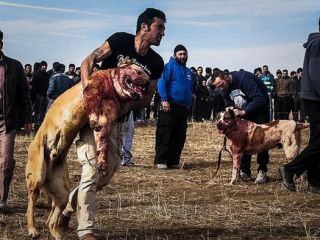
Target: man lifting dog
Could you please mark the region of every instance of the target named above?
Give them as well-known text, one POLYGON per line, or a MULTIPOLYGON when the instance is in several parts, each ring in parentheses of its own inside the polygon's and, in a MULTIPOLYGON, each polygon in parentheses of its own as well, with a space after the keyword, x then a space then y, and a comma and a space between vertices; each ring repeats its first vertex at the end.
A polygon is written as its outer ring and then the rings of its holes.
MULTIPOLYGON (((101 68, 105 69, 117 67, 118 63, 128 60, 144 69, 149 75, 151 80, 150 85, 145 91, 141 100, 133 101, 126 104, 125 109, 122 109, 122 117, 117 120, 119 121, 111 126, 111 132, 108 139, 109 143, 109 147, 107 167, 107 174, 103 177, 99 176, 96 164, 96 146, 93 131, 88 125, 80 131, 80 139, 76 142, 77 148, 78 159, 82 166, 82 171, 80 183, 78 187, 70 193, 69 200, 66 208, 60 216, 59 222, 60 228, 67 228, 72 212, 77 210, 78 226, 77 230, 79 239, 84 240, 92 240, 97 238, 94 235, 95 199, 96 195, 96 191, 107 185, 116 170, 117 170, 121 163, 120 157, 118 153, 118 144, 117 139, 122 136, 117 135, 125 132, 127 116, 126 112, 134 107, 145 106, 150 103, 156 84, 156 80, 160 77, 163 70, 164 63, 162 58, 149 46, 153 45, 158 46, 164 36, 166 17, 162 11, 148 7, 139 17, 137 23, 136 35, 120 32, 116 33, 111 36, 99 47, 90 54, 81 64, 81 79, 84 89, 90 82, 90 76, 96 63, 102 62, 101 68)), ((93 118, 93 124, 99 125, 98 119, 95 123, 93 118)))

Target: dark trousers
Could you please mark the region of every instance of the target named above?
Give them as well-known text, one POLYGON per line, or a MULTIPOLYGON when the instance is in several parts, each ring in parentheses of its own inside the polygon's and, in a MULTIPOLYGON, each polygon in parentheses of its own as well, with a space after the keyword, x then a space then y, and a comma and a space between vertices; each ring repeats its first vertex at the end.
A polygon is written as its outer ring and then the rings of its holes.
POLYGON ((275 120, 288 120, 289 118, 289 114, 292 109, 293 104, 293 100, 291 96, 278 96, 275 105, 275 120))
POLYGON ((185 143, 186 135, 187 124, 188 110, 186 107, 170 103, 170 112, 159 111, 159 114, 157 124, 156 134, 155 153, 156 151, 154 163, 156 164, 160 164, 175 165, 179 164, 180 160, 181 153, 185 143))
MULTIPOLYGON (((247 120, 260 124, 269 122, 269 104, 268 106, 253 114, 246 117, 246 121, 247 120)), ((262 170, 266 172, 268 171, 267 166, 269 162, 269 156, 268 151, 263 151, 265 152, 258 153, 257 156, 258 167, 257 171, 262 170)), ((240 170, 249 175, 251 175, 251 159, 252 155, 244 154, 243 155, 241 161, 241 163, 240 170)))
POLYGON ((293 116, 293 120, 301 122, 304 122, 306 120, 306 116, 304 110, 301 98, 300 99, 300 94, 298 94, 294 96, 293 103, 294 101, 293 108, 293 113, 292 111, 293 116), (300 112, 300 117, 299 115, 300 112))
POLYGON ((5 133, 4 121, 2 120, 0 123, 1 127, 0 128, 0 201, 6 203, 8 198, 9 191, 9 187, 13 176, 13 172, 15 167, 15 161, 13 157, 15 136, 16 132, 14 131, 9 133, 5 133))
POLYGON ((46 97, 37 95, 35 105, 36 103, 35 112, 35 128, 39 128, 41 124, 42 123, 46 113, 47 109, 48 102, 48 98, 46 97))
POLYGON ((320 165, 319 167, 320 161, 320 102, 317 102, 303 99, 304 110, 309 118, 310 126, 310 134, 308 146, 292 161, 285 165, 285 170, 291 173, 294 173, 299 176, 306 170, 308 174, 308 180, 309 184, 313 185, 320 186, 320 165))

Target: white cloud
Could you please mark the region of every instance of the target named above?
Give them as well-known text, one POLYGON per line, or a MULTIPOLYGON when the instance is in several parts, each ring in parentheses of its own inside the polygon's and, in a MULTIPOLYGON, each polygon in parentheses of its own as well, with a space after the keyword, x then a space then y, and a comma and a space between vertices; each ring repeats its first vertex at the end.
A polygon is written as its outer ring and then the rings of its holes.
POLYGON ((68 13, 81 14, 90 15, 101 16, 105 16, 105 14, 102 14, 94 12, 86 11, 82 11, 74 9, 68 8, 59 8, 42 6, 27 4, 20 4, 8 2, 0 1, 0 6, 10 7, 19 8, 26 8, 40 10, 50 11, 68 13))
POLYGON ((211 48, 206 50, 200 49, 189 49, 189 59, 188 66, 218 67, 223 69, 227 68, 230 70, 238 70, 242 68, 248 71, 253 71, 255 67, 260 67, 265 64, 269 66, 270 71, 274 73, 278 68, 283 69, 287 68, 289 71, 294 70, 303 65, 304 49, 301 43, 292 43, 288 44, 278 44, 258 47, 254 47, 226 49, 217 49, 211 48))

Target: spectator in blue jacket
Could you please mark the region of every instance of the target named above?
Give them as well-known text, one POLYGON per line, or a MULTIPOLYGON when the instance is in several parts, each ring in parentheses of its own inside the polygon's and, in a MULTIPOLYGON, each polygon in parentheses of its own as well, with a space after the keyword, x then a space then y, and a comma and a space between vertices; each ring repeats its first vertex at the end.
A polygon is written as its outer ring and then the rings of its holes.
POLYGON ((49 82, 49 86, 47 91, 47 95, 49 99, 47 109, 48 110, 53 103, 56 98, 57 98, 64 92, 68 89, 72 87, 74 84, 73 80, 69 78, 66 74, 62 72, 63 70, 62 65, 60 64, 54 67, 53 71, 53 75, 50 77, 49 82))
POLYGON ((158 169, 165 169, 169 168, 174 169, 180 168, 180 156, 185 143, 187 126, 188 110, 192 102, 192 93, 193 79, 191 70, 186 65, 188 57, 187 49, 182 45, 177 45, 174 50, 174 57, 171 57, 169 61, 165 66, 162 76, 157 84, 158 92, 161 99, 161 104, 157 123, 155 151, 156 151, 154 163, 158 169))
MULTIPOLYGON (((261 124, 269 121, 269 100, 267 87, 263 82, 258 79, 256 75, 246 71, 236 71, 228 73, 220 70, 215 70, 212 75, 212 84, 221 91, 222 96, 225 102, 226 107, 232 106, 236 108, 235 115, 250 121, 261 124)), ((267 182, 267 165, 269 161, 269 155, 267 150, 258 154, 257 158, 258 166, 258 172, 255 182, 258 184, 267 182)), ((240 168, 240 177, 244 180, 251 180, 251 155, 243 154, 242 161, 240 168)))

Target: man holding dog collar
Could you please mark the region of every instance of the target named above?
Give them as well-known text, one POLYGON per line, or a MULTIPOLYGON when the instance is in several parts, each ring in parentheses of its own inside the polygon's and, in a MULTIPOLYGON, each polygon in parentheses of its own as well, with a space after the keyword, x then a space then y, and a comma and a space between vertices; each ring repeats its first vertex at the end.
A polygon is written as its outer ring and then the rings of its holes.
MULTIPOLYGON (((242 117, 247 120, 257 123, 264 123, 269 122, 269 102, 268 91, 264 83, 257 78, 254 74, 246 71, 236 71, 229 73, 219 70, 213 72, 211 79, 213 85, 221 94, 225 102, 226 107, 232 106, 236 108, 234 112, 236 116, 242 117)), ((269 161, 269 155, 267 150, 258 154, 257 159, 258 165, 258 172, 255 182, 258 184, 267 182, 267 165, 269 161)), ((240 176, 243 180, 247 181, 251 180, 251 155, 243 154, 240 169, 240 176)))
POLYGON ((106 177, 99 176, 98 170, 96 164, 96 146, 92 129, 87 126, 80 131, 80 139, 76 142, 78 158, 82 166, 82 171, 80 183, 78 187, 70 193, 69 200, 67 206, 59 218, 59 226, 65 229, 68 225, 72 212, 77 210, 78 227, 77 232, 80 240, 95 240, 94 229, 95 203, 96 191, 107 185, 113 175, 122 162, 118 151, 122 148, 117 140, 122 139, 127 130, 128 111, 134 107, 143 107, 150 104, 155 88, 157 79, 160 78, 164 65, 163 59, 149 46, 153 45, 158 46, 164 34, 166 18, 165 14, 160 10, 151 8, 147 8, 139 17, 137 23, 136 35, 120 32, 116 33, 111 36, 99 47, 95 50, 82 62, 81 69, 81 80, 84 87, 90 82, 90 76, 96 63, 102 62, 101 68, 104 69, 114 68, 127 60, 143 68, 150 77, 151 82, 145 91, 142 99, 125 103, 124 109, 121 109, 123 116, 119 118, 117 122, 112 125, 109 137, 107 162, 108 164, 108 173, 106 177))

